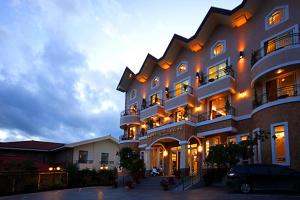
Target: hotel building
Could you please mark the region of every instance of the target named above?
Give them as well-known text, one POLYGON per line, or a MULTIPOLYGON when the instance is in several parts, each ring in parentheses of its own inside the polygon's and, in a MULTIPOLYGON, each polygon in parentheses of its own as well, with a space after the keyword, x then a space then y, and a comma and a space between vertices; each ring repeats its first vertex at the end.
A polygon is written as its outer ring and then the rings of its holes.
POLYGON ((300 57, 299 32, 300 14, 298 10, 300 6, 300 1, 294 0, 245 0, 233 10, 228 10, 212 7, 207 14, 195 34, 188 39, 175 34, 169 44, 161 58, 156 58, 149 54, 137 74, 126 68, 116 89, 125 93, 125 108, 120 117, 120 127, 125 132, 120 138, 121 147, 128 146, 138 149, 145 162, 147 170, 157 167, 163 169, 164 175, 170 175, 176 170, 182 170, 186 172, 197 172, 202 166, 210 147, 214 145, 245 140, 254 133, 269 132, 270 136, 265 140, 259 140, 255 148, 254 163, 271 163, 285 165, 300 170, 300 57))

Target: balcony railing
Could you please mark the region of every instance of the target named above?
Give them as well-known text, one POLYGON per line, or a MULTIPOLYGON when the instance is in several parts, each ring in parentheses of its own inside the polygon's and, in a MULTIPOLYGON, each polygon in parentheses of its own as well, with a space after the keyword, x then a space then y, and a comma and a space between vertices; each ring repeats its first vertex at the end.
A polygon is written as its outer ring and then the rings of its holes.
POLYGON ((134 139, 134 135, 133 134, 129 134, 129 135, 124 134, 124 135, 119 136, 119 141, 129 140, 133 140, 134 139))
POLYGON ((127 109, 123 111, 120 113, 120 115, 121 117, 129 115, 139 115, 140 113, 140 111, 138 110, 127 109))
POLYGON ((160 105, 163 106, 164 104, 164 103, 163 99, 157 98, 156 98, 154 102, 149 102, 147 103, 144 99, 141 106, 141 110, 143 110, 147 108, 149 108, 156 105, 160 105))
POLYGON ((263 47, 258 49, 252 53, 251 62, 252 67, 253 67, 255 63, 267 55, 271 53, 281 49, 289 46, 298 45, 300 41, 300 35, 299 33, 295 33, 293 34, 286 34, 282 36, 271 40, 263 47))
POLYGON ((208 83, 212 82, 221 78, 228 75, 234 78, 235 74, 234 70, 232 69, 232 65, 228 65, 230 66, 227 66, 223 69, 218 70, 215 72, 207 75, 201 78, 200 83, 200 85, 204 85, 208 83))
POLYGON ((204 121, 211 120, 221 117, 223 117, 229 115, 234 115, 235 113, 235 108, 231 106, 227 108, 223 107, 224 108, 218 108, 214 110, 213 110, 203 113, 202 113, 198 115, 198 120, 196 121, 200 122, 204 121))
POLYGON ((171 99, 182 94, 186 94, 185 93, 189 94, 193 94, 193 87, 192 87, 188 85, 182 85, 181 87, 174 90, 173 90, 166 92, 166 97, 167 99, 171 99))
POLYGON ((300 85, 298 84, 294 84, 296 85, 292 85, 279 88, 271 92, 269 92, 259 95, 255 95, 253 102, 253 108, 256 108, 264 104, 281 99, 298 96, 300 96, 300 85))

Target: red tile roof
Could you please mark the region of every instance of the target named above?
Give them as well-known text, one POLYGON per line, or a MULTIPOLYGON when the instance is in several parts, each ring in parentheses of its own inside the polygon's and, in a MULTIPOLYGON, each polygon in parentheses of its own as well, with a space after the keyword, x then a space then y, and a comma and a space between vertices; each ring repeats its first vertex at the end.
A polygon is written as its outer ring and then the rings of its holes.
POLYGON ((60 143, 47 142, 39 141, 20 141, 16 142, 0 142, 0 149, 15 149, 26 150, 45 151, 49 151, 54 150, 58 148, 62 147, 66 144, 60 143))

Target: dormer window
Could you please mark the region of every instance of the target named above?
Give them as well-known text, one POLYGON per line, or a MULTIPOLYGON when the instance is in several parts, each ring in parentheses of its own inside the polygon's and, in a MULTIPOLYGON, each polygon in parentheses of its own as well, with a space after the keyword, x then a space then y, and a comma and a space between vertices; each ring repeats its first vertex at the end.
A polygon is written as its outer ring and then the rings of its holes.
POLYGON ((176 72, 177 76, 178 76, 188 71, 188 67, 187 62, 181 62, 177 67, 177 72, 176 70, 177 74, 176 72))
POLYGON ((159 86, 159 77, 156 77, 152 80, 151 85, 151 89, 153 89, 159 86))
POLYGON ((288 18, 288 7, 287 5, 285 6, 281 6, 276 8, 271 11, 269 15, 268 14, 265 20, 265 22, 266 30, 267 30, 287 20, 288 18))
POLYGON ((226 45, 224 40, 220 41, 219 41, 214 44, 211 49, 211 58, 213 58, 224 53, 226 50, 226 45))
POLYGON ((131 100, 135 98, 136 98, 136 89, 132 89, 134 90, 131 90, 130 94, 130 98, 131 100))

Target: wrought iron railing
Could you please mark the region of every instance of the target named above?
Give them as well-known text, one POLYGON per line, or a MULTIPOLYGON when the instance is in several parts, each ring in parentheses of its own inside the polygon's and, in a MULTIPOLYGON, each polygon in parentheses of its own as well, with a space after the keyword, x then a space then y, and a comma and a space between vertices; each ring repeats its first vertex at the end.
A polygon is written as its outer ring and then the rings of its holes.
POLYGON ((121 118, 122 116, 133 115, 139 115, 140 113, 140 111, 139 110, 127 109, 123 111, 120 113, 121 118))
POLYGON ((269 41, 265 43, 264 47, 258 49, 252 52, 251 63, 251 64, 253 68, 254 64, 265 56, 271 53, 286 47, 295 45, 299 45, 300 39, 300 34, 298 33, 295 33, 291 34, 286 34, 280 37, 272 39, 269 41))
POLYGON ((174 90, 173 90, 166 92, 166 97, 167 99, 171 99, 175 97, 185 93, 189 94, 193 94, 193 87, 188 85, 182 85, 181 87, 174 90))
POLYGON ((200 122, 208 120, 212 120, 217 118, 229 115, 234 115, 235 113, 235 108, 231 106, 227 107, 225 107, 219 108, 202 113, 198 115, 198 120, 196 121, 200 122))
POLYGON ((256 108, 264 104, 281 99, 298 96, 300 96, 300 85, 298 84, 294 84, 296 85, 291 85, 279 88, 270 92, 267 92, 260 95, 255 95, 254 97, 253 104, 253 108, 256 108))
POLYGON ((133 140, 134 139, 134 135, 132 134, 127 134, 129 135, 125 134, 120 136, 119 135, 119 139, 120 141, 129 140, 133 140))
POLYGON ((156 105, 160 105, 163 106, 164 104, 164 103, 163 99, 157 98, 152 102, 150 101, 151 102, 146 102, 147 101, 143 100, 144 102, 143 102, 141 106, 141 110, 143 110, 147 108, 149 108, 156 105))
POLYGON ((234 78, 235 77, 235 73, 233 69, 232 70, 232 65, 228 65, 230 66, 227 66, 223 69, 217 70, 216 72, 208 74, 209 75, 206 75, 200 79, 200 85, 204 85, 208 83, 212 82, 221 78, 225 76, 230 76, 234 78))

